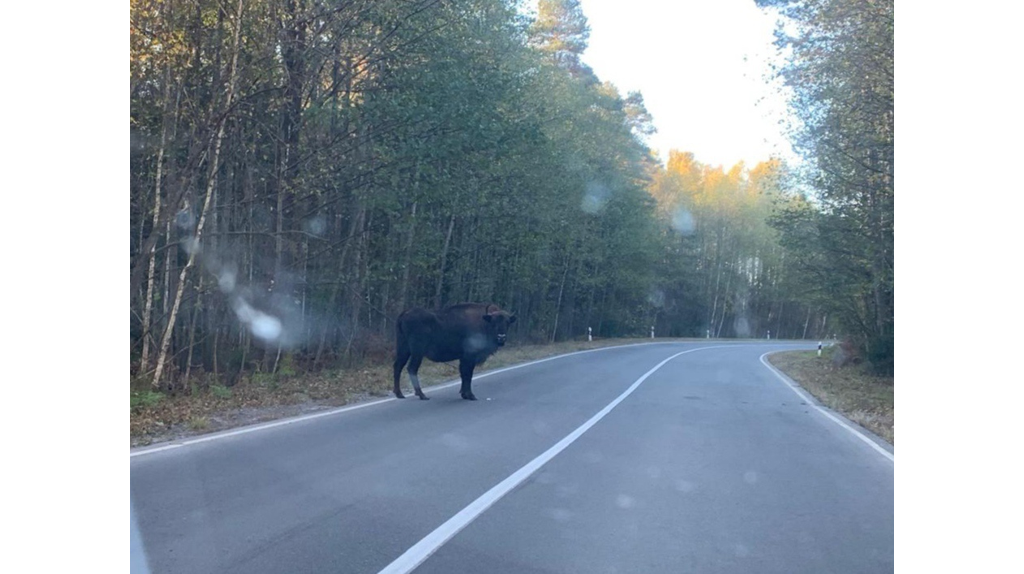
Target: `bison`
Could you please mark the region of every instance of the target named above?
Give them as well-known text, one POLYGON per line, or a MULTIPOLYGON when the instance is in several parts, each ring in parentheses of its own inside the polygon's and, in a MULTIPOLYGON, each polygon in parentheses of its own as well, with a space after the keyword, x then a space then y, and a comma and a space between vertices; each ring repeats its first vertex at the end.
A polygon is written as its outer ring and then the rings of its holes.
POLYGON ((429 400, 420 387, 418 371, 424 357, 436 362, 460 361, 459 368, 462 383, 460 393, 463 399, 476 400, 471 389, 471 382, 474 369, 505 343, 509 326, 516 322, 516 316, 507 312, 492 304, 462 303, 450 306, 438 312, 415 308, 403 312, 396 321, 396 356, 394 364, 394 393, 397 398, 405 398, 400 388, 401 371, 408 361, 408 372, 416 394, 422 400, 429 400))

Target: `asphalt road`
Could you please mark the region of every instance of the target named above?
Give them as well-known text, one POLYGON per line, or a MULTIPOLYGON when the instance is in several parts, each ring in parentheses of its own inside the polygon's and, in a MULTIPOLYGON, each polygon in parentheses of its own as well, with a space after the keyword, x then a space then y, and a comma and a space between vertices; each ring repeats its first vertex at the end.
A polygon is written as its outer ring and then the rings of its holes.
POLYGON ((707 343, 649 344, 578 353, 495 373, 473 381, 477 402, 462 401, 457 385, 427 390, 433 401, 395 400, 248 432, 228 433, 179 446, 131 451, 132 512, 151 572, 211 573, 404 572, 414 568, 417 573, 666 572, 844 573, 894 570, 894 466, 892 448, 801 396, 759 359, 768 351, 815 347, 805 343, 707 343))

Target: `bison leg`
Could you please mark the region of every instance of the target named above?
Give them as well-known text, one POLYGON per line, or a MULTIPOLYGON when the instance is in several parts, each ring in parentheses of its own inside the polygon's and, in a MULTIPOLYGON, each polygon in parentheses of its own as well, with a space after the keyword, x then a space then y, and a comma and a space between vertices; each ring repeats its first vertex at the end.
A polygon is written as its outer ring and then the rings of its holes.
POLYGON ((408 349, 402 349, 400 347, 396 355, 396 359, 394 363, 394 386, 393 391, 396 397, 400 399, 405 398, 400 387, 400 382, 401 372, 410 358, 410 353, 408 349))
POLYGON ((416 395, 422 400, 430 400, 422 391, 418 377, 418 370, 423 359, 423 355, 414 355, 410 362, 408 370, 414 389, 416 395))
POLYGON ((477 400, 473 394, 471 388, 472 377, 475 366, 475 362, 464 360, 464 359, 460 361, 459 369, 462 382, 460 392, 461 398, 468 400, 477 400))

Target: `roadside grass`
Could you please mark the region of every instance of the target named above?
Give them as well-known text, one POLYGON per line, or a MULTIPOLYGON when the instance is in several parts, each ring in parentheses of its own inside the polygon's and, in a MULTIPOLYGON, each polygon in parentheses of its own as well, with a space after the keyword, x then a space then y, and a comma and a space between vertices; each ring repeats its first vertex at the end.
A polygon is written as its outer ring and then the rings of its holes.
MULTIPOLYGON (((166 394, 136 386, 131 393, 130 441, 133 447, 223 430, 237 426, 262 422, 389 396, 392 388, 392 365, 388 363, 299 374, 291 370, 275 373, 256 373, 243 377, 233 386, 226 387, 209 374, 204 385, 193 385, 190 393, 166 394)), ((636 343, 649 342, 644 339, 605 339, 592 341, 569 341, 543 345, 526 345, 503 348, 477 369, 478 373, 575 351, 636 343)), ((459 378, 457 363, 439 364, 426 360, 419 371, 421 384, 425 387, 459 378)), ((405 394, 415 400, 407 373, 403 370, 402 387, 405 394)), ((659 343, 678 339, 663 339, 659 343)))
POLYGON ((881 377, 871 374, 863 364, 850 364, 839 367, 832 366, 834 355, 838 347, 824 348, 821 358, 817 356, 817 351, 796 351, 773 353, 766 358, 774 366, 785 373, 824 405, 840 413, 849 419, 894 445, 894 379, 890 377, 881 377))

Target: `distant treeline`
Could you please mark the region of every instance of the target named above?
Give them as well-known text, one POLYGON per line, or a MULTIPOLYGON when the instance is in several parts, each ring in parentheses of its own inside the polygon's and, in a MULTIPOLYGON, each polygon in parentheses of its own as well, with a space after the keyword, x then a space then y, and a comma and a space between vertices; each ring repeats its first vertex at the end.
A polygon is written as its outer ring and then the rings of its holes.
POLYGON ((728 170, 699 164, 690 154, 678 153, 662 168, 643 141, 654 129, 639 92, 623 96, 579 61, 588 37, 586 21, 574 0, 541 2, 537 19, 524 18, 510 1, 274 0, 227 2, 200 0, 131 1, 131 365, 135 379, 169 386, 212 373, 229 383, 241 373, 289 368, 312 369, 383 357, 393 343, 393 319, 410 305, 437 307, 463 301, 492 301, 519 315, 511 340, 538 342, 580 337, 590 326, 598 337, 642 335, 653 326, 659 336, 821 337, 836 326, 820 297, 812 297, 768 216, 799 197, 782 191, 787 169, 776 161, 728 170))

